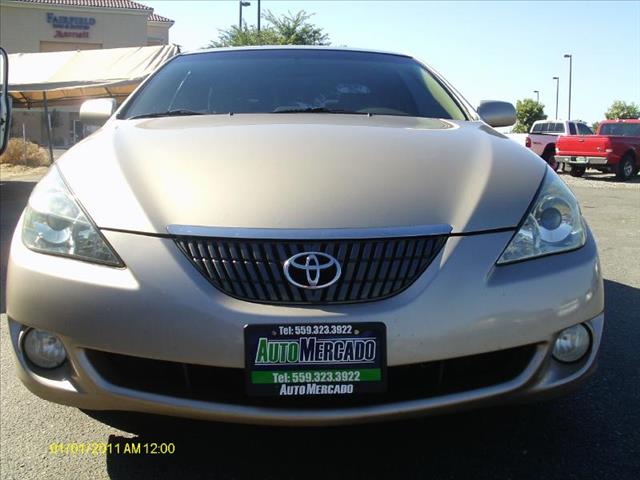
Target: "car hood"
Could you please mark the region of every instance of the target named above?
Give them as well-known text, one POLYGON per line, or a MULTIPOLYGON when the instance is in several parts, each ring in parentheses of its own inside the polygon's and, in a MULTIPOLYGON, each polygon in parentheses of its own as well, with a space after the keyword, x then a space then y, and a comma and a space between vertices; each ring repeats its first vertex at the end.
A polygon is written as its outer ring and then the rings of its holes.
POLYGON ((526 211, 544 175, 545 163, 526 149, 480 122, 458 122, 408 117, 319 114, 266 114, 258 115, 217 115, 112 121, 66 153, 58 162, 64 178, 99 227, 166 235, 168 225, 256 228, 360 228, 449 224, 457 234, 516 226, 526 211))

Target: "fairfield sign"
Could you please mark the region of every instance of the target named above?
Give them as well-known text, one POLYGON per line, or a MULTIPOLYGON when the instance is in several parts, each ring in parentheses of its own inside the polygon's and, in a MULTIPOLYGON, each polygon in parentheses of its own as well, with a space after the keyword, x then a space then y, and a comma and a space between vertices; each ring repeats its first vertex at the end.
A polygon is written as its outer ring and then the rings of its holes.
POLYGON ((89 30, 96 23, 96 19, 92 17, 80 17, 63 15, 59 15, 52 13, 47 13, 47 23, 51 24, 55 31, 54 38, 89 38, 89 30))

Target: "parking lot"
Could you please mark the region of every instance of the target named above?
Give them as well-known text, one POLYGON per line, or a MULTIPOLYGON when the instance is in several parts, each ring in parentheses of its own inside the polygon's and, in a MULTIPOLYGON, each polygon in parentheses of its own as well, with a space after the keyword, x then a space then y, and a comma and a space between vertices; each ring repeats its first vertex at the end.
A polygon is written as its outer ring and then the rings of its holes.
MULTIPOLYGON (((567 397, 533 405, 501 407, 397 423, 321 429, 291 429, 239 426, 164 420, 156 420, 153 434, 147 433, 131 418, 109 417, 109 422, 120 425, 122 429, 106 425, 76 409, 48 403, 30 394, 15 377, 4 313, 2 319, 0 365, 1 386, 0 449, 1 478, 11 479, 46 478, 198 478, 250 479, 265 478, 449 478, 496 479, 602 478, 635 479, 640 476, 640 224, 640 176, 628 183, 616 183, 613 176, 589 172, 585 178, 563 177, 578 196, 582 209, 598 240, 606 292, 606 329, 598 373, 579 391, 567 397), (50 443, 110 443, 112 453, 104 455, 50 454, 50 443), (153 442, 174 442, 177 451, 172 455, 113 454, 117 447, 153 442)), ((22 181, 2 181, 0 243, 2 258, 2 292, 5 286, 8 247, 12 230, 34 184, 30 178, 22 181)), ((6 308, 2 294, 2 313, 6 308)))

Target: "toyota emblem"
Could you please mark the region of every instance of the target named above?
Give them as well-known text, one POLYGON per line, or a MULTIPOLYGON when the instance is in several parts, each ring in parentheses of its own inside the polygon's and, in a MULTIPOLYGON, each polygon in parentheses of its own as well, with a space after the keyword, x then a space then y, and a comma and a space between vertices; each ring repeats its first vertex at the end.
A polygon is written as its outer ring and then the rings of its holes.
POLYGON ((314 290, 326 288, 337 282, 341 274, 341 267, 338 261, 330 255, 320 252, 303 252, 293 256, 286 260, 283 267, 285 276, 290 283, 297 287, 314 290))

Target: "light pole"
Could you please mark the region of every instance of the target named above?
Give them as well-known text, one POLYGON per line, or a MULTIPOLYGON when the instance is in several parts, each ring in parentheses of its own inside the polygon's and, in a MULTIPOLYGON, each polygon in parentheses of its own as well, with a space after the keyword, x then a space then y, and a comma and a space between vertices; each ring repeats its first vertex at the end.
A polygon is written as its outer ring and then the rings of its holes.
POLYGON ((556 104, 555 115, 555 119, 558 119, 558 108, 559 88, 559 78, 558 76, 554 76, 553 79, 556 80, 556 104))
POLYGON ((571 120, 571 100, 572 78, 572 54, 564 54, 564 58, 569 58, 570 65, 569 70, 569 86, 568 105, 568 116, 567 120, 571 120))
POLYGON ((239 0, 239 29, 242 30, 242 8, 245 7, 250 6, 250 2, 241 0, 239 0))
POLYGON ((537 90, 532 91, 536 94, 536 103, 539 103, 539 91, 537 90))
POLYGON ((257 0, 257 28, 258 32, 260 32, 261 26, 261 6, 260 4, 261 0, 257 0))

